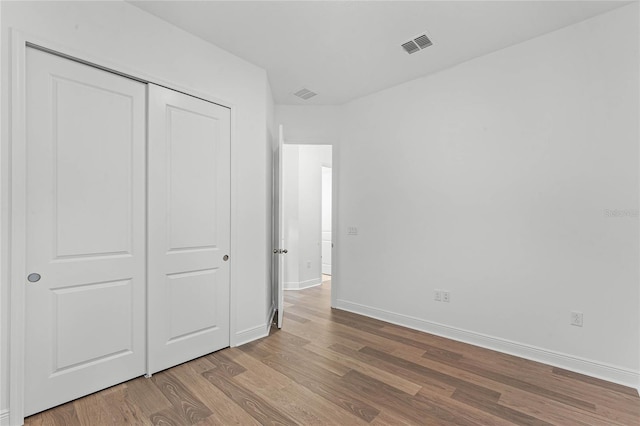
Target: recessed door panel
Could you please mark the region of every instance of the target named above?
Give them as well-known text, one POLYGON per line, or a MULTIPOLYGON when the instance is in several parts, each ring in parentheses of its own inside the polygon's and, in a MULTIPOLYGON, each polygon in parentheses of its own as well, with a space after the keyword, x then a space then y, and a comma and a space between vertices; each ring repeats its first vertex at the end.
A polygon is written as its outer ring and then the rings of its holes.
POLYGON ((73 79, 54 76, 52 80, 52 145, 55 200, 54 211, 56 257, 84 256, 94 254, 131 253, 132 180, 132 160, 134 137, 131 131, 132 125, 134 101, 131 95, 73 79), (101 114, 105 110, 110 114, 101 114))
POLYGON ((224 256, 229 254, 230 236, 230 112, 227 108, 165 88, 149 85, 149 233, 148 237, 149 265, 149 372, 152 373, 229 346, 229 263, 224 256))
POLYGON ((121 280, 103 283, 92 283, 53 290, 54 322, 53 332, 55 349, 52 351, 55 374, 70 368, 77 368, 121 354, 130 353, 133 349, 134 332, 132 321, 133 307, 132 280, 121 280), (96 300, 102 302, 97 305, 96 300))
POLYGON ((207 270, 167 275, 167 284, 169 292, 171 324, 170 322, 169 342, 178 341, 203 332, 213 331, 218 325, 218 316, 216 298, 219 293, 217 279, 216 270, 207 270))
POLYGON ((27 48, 26 90, 27 150, 27 244, 25 280, 26 291, 25 378, 25 414, 29 415, 145 373, 145 157, 146 85, 32 48, 27 48))
POLYGON ((166 117, 168 124, 167 141, 168 145, 169 215, 169 251, 185 249, 216 247, 216 202, 217 174, 216 165, 217 161, 216 144, 212 142, 220 138, 219 118, 215 116, 202 115, 195 112, 169 106, 166 111, 166 117))

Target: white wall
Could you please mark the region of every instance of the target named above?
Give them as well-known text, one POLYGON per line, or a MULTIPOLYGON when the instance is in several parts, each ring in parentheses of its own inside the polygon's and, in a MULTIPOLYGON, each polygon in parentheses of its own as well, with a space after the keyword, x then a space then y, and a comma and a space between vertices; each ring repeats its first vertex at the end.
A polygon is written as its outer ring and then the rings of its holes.
POLYGON ((341 133, 340 127, 341 113, 341 106, 314 106, 284 105, 276 105, 275 110, 275 114, 276 122, 283 125, 286 143, 293 144, 313 144, 330 145, 334 144, 339 140, 341 133))
MULTIPOLYGON (((267 302, 270 298, 268 281, 271 256, 265 249, 269 244, 269 202, 271 195, 264 178, 269 176, 270 147, 265 130, 270 99, 265 71, 124 2, 2 2, 1 53, 2 94, 9 93, 9 29, 14 28, 50 41, 76 52, 82 57, 116 65, 126 72, 148 76, 180 89, 228 102, 233 105, 234 119, 232 131, 232 231, 232 290, 235 294, 232 339, 239 343, 260 336, 266 332, 267 302)), ((7 203, 8 97, 2 95, 2 146, 0 167, 2 196, 2 247, 1 278, 2 368, 0 411, 7 408, 7 358, 8 292, 6 207, 7 203)))
POLYGON ((322 184, 322 166, 331 166, 332 159, 331 146, 323 145, 295 145, 285 144, 283 155, 284 170, 283 174, 285 238, 285 246, 288 250, 285 260, 284 289, 298 289, 316 285, 321 283, 321 228, 322 218, 321 214, 322 184))
POLYGON ((283 146, 282 165, 283 171, 282 178, 283 204, 284 240, 284 247, 288 252, 284 258, 284 274, 283 281, 285 289, 293 287, 298 288, 300 280, 300 270, 299 265, 300 261, 299 240, 299 168, 300 146, 285 144, 283 146))
POLYGON ((551 363, 631 385, 637 386, 639 363, 639 319, 638 156, 639 126, 638 3, 462 64, 451 69, 356 100, 344 106, 344 128, 339 153, 340 284, 337 295, 339 307, 551 363), (451 303, 434 302, 434 289, 450 290, 451 303), (569 325, 572 310, 584 312, 584 328, 569 325), (359 236, 346 236, 347 226, 358 226, 359 236), (624 217, 607 216, 607 209, 628 212, 624 217))

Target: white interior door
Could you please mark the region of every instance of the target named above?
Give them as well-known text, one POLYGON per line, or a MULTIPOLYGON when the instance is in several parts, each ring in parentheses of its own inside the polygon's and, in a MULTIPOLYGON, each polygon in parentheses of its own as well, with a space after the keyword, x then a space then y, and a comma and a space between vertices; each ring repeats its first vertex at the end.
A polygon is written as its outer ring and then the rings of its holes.
POLYGON ((280 125, 278 139, 274 156, 273 164, 274 172, 274 198, 273 202, 274 208, 274 212, 273 216, 274 220, 273 234, 274 244, 273 268, 275 275, 275 287, 277 306, 277 327, 282 329, 284 310, 284 255, 288 252, 284 245, 284 213, 283 180, 283 146, 284 142, 283 127, 284 126, 280 125))
POLYGON ((27 181, 27 223, 25 342, 25 414, 29 415, 143 374, 145 370, 145 120, 146 86, 135 81, 27 47, 26 57, 27 181))
POLYGON ((322 166, 322 175, 321 192, 322 190, 321 207, 322 212, 321 215, 321 254, 322 260, 321 264, 322 274, 331 275, 332 236, 332 168, 322 166))
POLYGON ((148 244, 149 374, 229 346, 229 262, 228 258, 230 243, 230 109, 168 89, 149 84, 149 121, 148 244))

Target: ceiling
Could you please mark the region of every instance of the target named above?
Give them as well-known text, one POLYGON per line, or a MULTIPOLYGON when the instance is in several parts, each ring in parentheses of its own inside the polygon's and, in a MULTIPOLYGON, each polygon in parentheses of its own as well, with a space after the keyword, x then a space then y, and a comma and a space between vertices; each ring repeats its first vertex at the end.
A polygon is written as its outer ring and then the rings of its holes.
POLYGON ((411 80, 566 26, 629 3, 616 1, 170 1, 128 1, 136 6, 248 61, 267 70, 276 104, 332 105, 339 104, 411 80), (401 44, 424 33, 433 41, 433 46, 410 55, 401 48, 401 44), (302 88, 306 88, 319 94, 305 101, 292 94, 302 88))

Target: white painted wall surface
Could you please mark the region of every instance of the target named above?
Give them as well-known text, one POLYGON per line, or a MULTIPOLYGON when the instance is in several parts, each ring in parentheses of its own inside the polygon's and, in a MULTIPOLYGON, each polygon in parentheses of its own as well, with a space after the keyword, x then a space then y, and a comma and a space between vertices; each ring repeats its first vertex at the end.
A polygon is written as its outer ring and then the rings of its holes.
POLYGON ((276 122, 284 125, 286 139, 287 143, 294 144, 333 145, 340 137, 340 133, 341 107, 329 105, 325 106, 316 106, 276 105, 275 110, 276 122))
POLYGON ((339 217, 344 226, 358 226, 359 235, 341 238, 339 306, 464 339, 498 347, 570 366, 630 384, 638 374, 638 109, 638 12, 635 4, 460 65, 454 68, 345 104, 345 130, 340 148, 339 217), (451 291, 451 303, 434 302, 433 293, 435 288, 451 291), (584 312, 584 328, 568 324, 571 310, 584 312), (629 211, 633 217, 608 217, 607 210, 629 211))
POLYGON ((293 287, 297 288, 300 281, 300 270, 299 265, 300 261, 299 238, 300 229, 299 220, 299 168, 300 146, 285 144, 283 147, 283 183, 282 187, 283 193, 284 248, 289 252, 284 257, 284 276, 283 281, 285 289, 293 287))
POLYGON ((321 283, 321 231, 322 219, 321 210, 322 188, 322 166, 331 166, 331 147, 324 145, 292 145, 286 144, 284 152, 284 180, 285 224, 285 245, 289 252, 285 258, 285 277, 284 281, 285 289, 300 289, 321 283))
MULTIPOLYGON (((232 243, 232 289, 235 293, 235 300, 232 335, 238 341, 249 340, 265 334, 268 294, 270 253, 264 249, 268 247, 270 223, 268 205, 271 195, 264 178, 269 175, 270 149, 265 133, 269 100, 265 71, 124 2, 1 2, 1 55, 2 93, 9 93, 9 29, 14 28, 66 47, 86 57, 124 66, 123 71, 148 75, 181 89, 232 103, 235 114, 232 130, 232 235, 237 236, 232 243)), ((2 150, 0 167, 2 190, 2 246, 1 279, 2 303, 1 309, 2 339, 1 394, 0 411, 7 408, 7 348, 8 302, 7 298, 8 272, 6 266, 7 230, 6 226, 7 184, 8 105, 8 97, 2 96, 2 150)))
POLYGON ((577 369, 635 386, 639 368, 638 281, 639 242, 638 233, 638 152, 639 130, 638 3, 462 64, 451 69, 368 96, 345 105, 345 129, 339 151, 339 219, 342 226, 338 306, 577 369), (451 291, 451 303, 434 302, 435 288, 451 291), (572 310, 584 312, 584 328, 569 325, 572 310), (358 226, 359 236, 346 236, 346 226, 358 226), (623 211, 632 216, 609 217, 607 211, 623 211))

